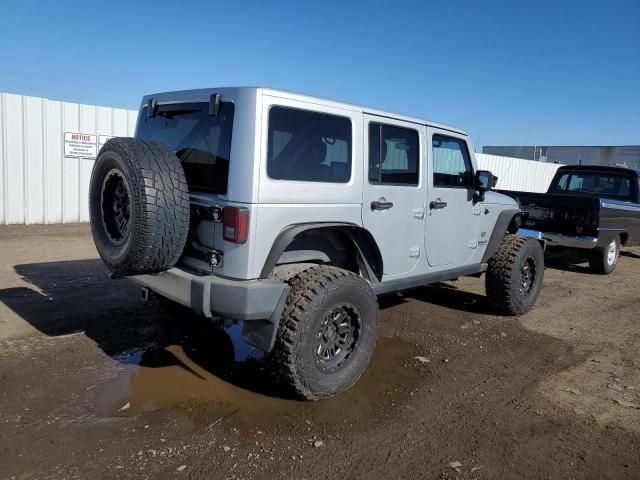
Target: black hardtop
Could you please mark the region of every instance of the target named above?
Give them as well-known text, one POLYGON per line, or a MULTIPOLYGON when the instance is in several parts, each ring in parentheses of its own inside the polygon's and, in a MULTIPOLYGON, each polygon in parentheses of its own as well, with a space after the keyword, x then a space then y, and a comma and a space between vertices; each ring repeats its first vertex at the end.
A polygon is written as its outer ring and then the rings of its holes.
POLYGON ((618 173, 625 174, 632 173, 637 176, 640 176, 640 170, 638 170, 631 168, 619 166, 588 165, 564 165, 557 169, 557 174, 565 171, 592 171, 597 172, 618 173))

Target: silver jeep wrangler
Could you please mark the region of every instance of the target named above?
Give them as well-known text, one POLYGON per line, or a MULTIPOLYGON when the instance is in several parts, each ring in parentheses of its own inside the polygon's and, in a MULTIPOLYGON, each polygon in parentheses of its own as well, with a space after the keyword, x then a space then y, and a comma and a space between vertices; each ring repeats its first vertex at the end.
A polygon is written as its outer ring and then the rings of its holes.
POLYGON ((267 88, 218 88, 153 94, 143 98, 135 138, 113 138, 103 146, 93 169, 90 187, 91 228, 98 252, 114 276, 126 276, 153 292, 188 307, 206 318, 242 320, 244 340, 268 353, 266 362, 276 379, 300 397, 314 400, 334 395, 352 386, 367 366, 374 349, 379 318, 377 296, 463 276, 485 276, 489 306, 504 314, 521 315, 532 309, 540 291, 544 275, 543 247, 536 239, 517 236, 521 211, 513 199, 490 191, 497 180, 490 172, 478 170, 466 134, 459 129, 397 114, 267 88))

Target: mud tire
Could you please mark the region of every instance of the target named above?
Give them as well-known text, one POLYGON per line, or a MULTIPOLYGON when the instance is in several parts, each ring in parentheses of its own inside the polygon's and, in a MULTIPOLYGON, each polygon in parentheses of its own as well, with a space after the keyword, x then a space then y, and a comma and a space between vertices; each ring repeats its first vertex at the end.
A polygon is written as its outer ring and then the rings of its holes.
MULTIPOLYGON (((377 299, 370 285, 361 277, 351 272, 331 266, 314 266, 288 279, 290 289, 277 335, 275 345, 268 358, 267 363, 277 382, 293 396, 309 400, 317 400, 333 396, 350 388, 360 377, 368 365, 375 347, 379 315, 377 299), (358 313, 360 318, 351 351, 334 367, 328 368, 318 352, 323 337, 321 332, 328 318, 333 318, 333 313, 346 305, 358 313)), ((349 352, 348 346, 343 352, 349 352)))
POLYGON ((489 261, 485 281, 486 293, 490 307, 497 312, 504 315, 522 315, 528 312, 534 305, 542 287, 544 275, 544 255, 540 243, 535 239, 523 237, 512 234, 507 234, 498 250, 489 261), (533 268, 533 277, 526 287, 523 287, 523 279, 528 268, 530 274, 533 268))
POLYGON ((157 273, 168 269, 176 264, 184 249, 189 227, 189 194, 185 175, 179 160, 171 150, 159 142, 133 138, 112 138, 101 149, 92 171, 89 193, 89 206, 92 235, 99 254, 109 270, 116 276, 122 276, 157 273))

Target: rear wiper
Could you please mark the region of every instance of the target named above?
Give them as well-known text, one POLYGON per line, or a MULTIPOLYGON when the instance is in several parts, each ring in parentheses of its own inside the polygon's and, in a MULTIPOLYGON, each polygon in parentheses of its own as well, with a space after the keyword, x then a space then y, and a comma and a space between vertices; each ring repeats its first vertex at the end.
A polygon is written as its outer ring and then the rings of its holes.
POLYGON ((202 111, 202 108, 186 108, 183 106, 177 106, 177 105, 172 108, 169 106, 161 106, 158 110, 156 114, 163 117, 167 118, 171 118, 175 116, 181 115, 185 115, 202 111))
POLYGON ((148 100, 147 109, 147 116, 152 118, 158 115, 168 118, 178 115, 182 115, 199 112, 203 109, 195 107, 186 108, 184 103, 171 103, 159 104, 156 98, 152 98, 148 100))
POLYGON ((175 103, 168 103, 163 105, 158 105, 158 109, 156 111, 156 115, 168 118, 174 117, 177 115, 187 115, 191 113, 201 112, 203 110, 201 108, 190 106, 186 106, 185 104, 175 103))

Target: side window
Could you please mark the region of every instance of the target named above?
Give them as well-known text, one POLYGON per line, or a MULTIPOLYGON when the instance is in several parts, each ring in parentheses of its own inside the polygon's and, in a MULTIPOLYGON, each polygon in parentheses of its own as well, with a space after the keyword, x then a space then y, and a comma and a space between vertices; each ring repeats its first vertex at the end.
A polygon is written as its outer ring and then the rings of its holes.
POLYGON ((318 182, 347 183, 351 176, 351 121, 347 118, 316 112, 283 107, 272 107, 269 112, 267 170, 268 176, 273 179, 318 182))
POLYGON ((369 123, 369 181, 373 184, 383 184, 417 186, 419 182, 419 137, 417 131, 399 127, 374 123, 369 123))
POLYGON ((569 174, 563 174, 560 178, 557 183, 556 190, 563 191, 567 189, 567 183, 569 178, 569 174))
POLYGON ((465 141, 440 135, 433 135, 432 146, 433 144, 433 182, 435 187, 465 188, 471 185, 473 172, 469 155, 465 141))

